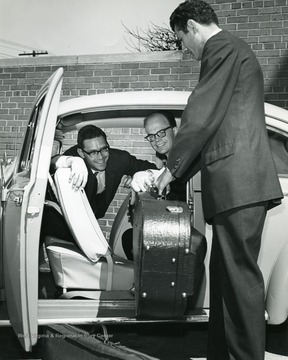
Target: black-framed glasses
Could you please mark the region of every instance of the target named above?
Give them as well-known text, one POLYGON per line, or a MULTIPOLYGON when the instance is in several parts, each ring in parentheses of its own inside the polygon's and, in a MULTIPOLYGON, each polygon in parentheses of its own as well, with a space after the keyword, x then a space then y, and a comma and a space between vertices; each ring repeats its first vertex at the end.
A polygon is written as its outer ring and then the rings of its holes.
POLYGON ((162 138, 166 136, 166 130, 168 130, 168 129, 173 127, 171 126, 167 126, 169 127, 160 130, 154 134, 147 134, 149 135, 145 136, 145 139, 149 141, 150 142, 154 142, 156 139, 156 137, 162 138))
POLYGON ((100 152, 102 156, 106 156, 109 152, 109 148, 110 149, 109 145, 107 145, 98 150, 86 151, 83 149, 82 149, 84 153, 85 153, 91 157, 95 158, 95 157, 99 156, 100 152))

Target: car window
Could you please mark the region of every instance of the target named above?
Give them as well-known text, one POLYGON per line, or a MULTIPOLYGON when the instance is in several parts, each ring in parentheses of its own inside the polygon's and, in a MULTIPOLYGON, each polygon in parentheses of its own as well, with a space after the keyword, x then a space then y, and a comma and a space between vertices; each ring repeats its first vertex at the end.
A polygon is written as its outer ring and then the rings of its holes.
POLYGON ((276 168, 278 174, 288 175, 288 138, 284 135, 271 130, 269 130, 268 133, 270 144, 276 168))
POLYGON ((35 142, 37 136, 37 132, 39 120, 41 116, 42 109, 45 97, 43 97, 40 102, 36 105, 32 111, 27 127, 22 147, 18 169, 18 172, 26 171, 30 170, 31 162, 33 157, 35 142))

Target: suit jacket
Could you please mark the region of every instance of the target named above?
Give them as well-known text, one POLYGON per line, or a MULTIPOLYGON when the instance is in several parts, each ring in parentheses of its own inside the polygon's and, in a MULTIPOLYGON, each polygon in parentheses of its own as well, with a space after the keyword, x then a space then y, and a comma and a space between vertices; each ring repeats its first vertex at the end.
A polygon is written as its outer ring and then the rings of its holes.
POLYGON ((229 209, 259 202, 282 198, 282 193, 269 145, 265 122, 264 105, 264 86, 263 77, 260 65, 251 49, 245 42, 222 30, 207 41, 203 50, 199 82, 190 96, 182 116, 180 128, 169 154, 167 165, 173 175, 177 178, 183 176, 190 178, 201 168, 203 210, 206 219, 229 209))
MULTIPOLYGON (((186 189, 187 185, 187 182, 182 180, 182 178, 180 179, 176 179, 170 183, 170 188, 169 192, 166 197, 167 200, 175 200, 182 201, 186 202, 187 198, 187 193, 186 189)), ((167 161, 167 157, 166 154, 161 154, 157 152, 156 153, 156 166, 159 168, 163 168, 161 167, 166 166, 167 161)))
MULTIPOLYGON (((133 176, 136 172, 149 169, 156 169, 156 165, 147 161, 138 159, 130 154, 126 151, 110 148, 109 154, 109 158, 105 172, 106 189, 101 194, 97 194, 97 180, 90 167, 87 165, 88 173, 88 179, 85 188, 85 192, 96 218, 100 218, 104 216, 111 202, 112 201, 122 179, 123 175, 128 175, 133 176)), ((76 145, 65 151, 64 155, 79 156, 77 149, 77 145, 76 145)))

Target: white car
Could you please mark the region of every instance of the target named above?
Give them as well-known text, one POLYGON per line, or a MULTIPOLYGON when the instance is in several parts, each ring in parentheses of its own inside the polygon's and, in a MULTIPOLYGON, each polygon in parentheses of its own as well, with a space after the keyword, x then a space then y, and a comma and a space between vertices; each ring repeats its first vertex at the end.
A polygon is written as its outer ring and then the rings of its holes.
MULTIPOLYGON (((6 165, 3 159, 1 166, 1 200, 0 282, 1 288, 0 325, 6 326, 11 324, 25 350, 30 351, 37 341, 38 326, 55 323, 85 324, 102 321, 129 322, 137 321, 135 314, 135 302, 133 293, 124 284, 122 291, 114 290, 107 274, 105 289, 97 284, 94 289, 82 287, 82 295, 71 300, 73 292, 63 275, 54 280, 62 289, 63 296, 39 298, 39 281, 42 275, 39 271, 39 251, 41 223, 47 188, 51 155, 55 148, 54 136, 56 127, 60 128, 65 133, 73 132, 86 124, 94 124, 102 128, 142 128, 144 116, 155 110, 171 110, 179 121, 190 92, 166 91, 127 92, 95 95, 66 100, 59 104, 63 72, 62 67, 53 74, 40 91, 31 112, 21 149, 12 164, 6 165)), ((268 212, 259 259, 259 263, 265 280, 267 321, 271 324, 280 324, 286 320, 288 312, 288 134, 288 111, 269 104, 265 104, 266 120, 272 150, 284 195, 283 204, 268 212)), ((185 321, 207 321, 209 314, 209 287, 208 266, 211 241, 211 228, 204 223, 201 202, 200 174, 190 181, 190 191, 193 196, 193 224, 207 239, 208 248, 205 263, 205 272, 197 297, 196 306, 188 311, 185 321)), ((94 261, 96 272, 101 272, 101 264, 93 256, 87 231, 95 232, 99 238, 103 254, 109 248, 95 218, 91 220, 89 209, 85 203, 85 195, 80 192, 80 199, 74 199, 82 204, 86 223, 74 224, 76 236, 85 238, 77 251, 63 246, 65 255, 79 256, 80 265, 74 268, 76 278, 82 266, 90 266, 94 261)), ((121 234, 131 225, 128 221, 125 201, 114 222, 109 240, 114 252, 125 262, 121 241, 121 234)), ((68 193, 60 200, 60 207, 65 216, 69 216, 70 202, 68 193)), ((51 260, 61 246, 46 243, 51 260)), ((127 261, 124 273, 133 280, 133 265, 127 261)))

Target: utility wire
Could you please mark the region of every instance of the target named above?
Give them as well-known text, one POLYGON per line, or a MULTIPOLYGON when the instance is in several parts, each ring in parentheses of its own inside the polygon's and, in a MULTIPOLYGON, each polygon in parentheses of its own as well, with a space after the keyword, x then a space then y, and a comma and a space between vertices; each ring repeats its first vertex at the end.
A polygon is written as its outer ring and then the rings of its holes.
POLYGON ((0 56, 8 58, 12 58, 11 57, 15 58, 16 56, 11 55, 3 53, 0 53, 0 56))
MULTIPOLYGON (((19 48, 19 49, 16 48, 11 46, 3 45, 0 43, 0 47, 2 47, 10 49, 17 51, 21 51, 22 49, 19 48)), ((1 39, 0 41, 1 43, 1 39)))
POLYGON ((3 44, 11 45, 18 48, 18 50, 23 50, 21 49, 25 48, 30 50, 34 48, 33 47, 21 44, 7 40, 3 39, 0 39, 0 42, 5 43, 3 44))
MULTIPOLYGON (((48 52, 33 48, 25 45, 10 41, 11 40, 0 39, 0 48, 4 48, 12 50, 18 53, 18 56, 27 56, 31 55, 34 57, 40 55, 48 54, 48 52), (21 54, 18 52, 22 52, 21 54), (25 50, 28 49, 29 51, 25 50)), ((4 53, 0 53, 0 58, 1 56, 5 56, 9 58, 13 57, 17 57, 11 53, 11 55, 6 54, 4 53)))

